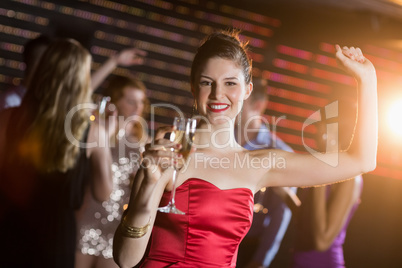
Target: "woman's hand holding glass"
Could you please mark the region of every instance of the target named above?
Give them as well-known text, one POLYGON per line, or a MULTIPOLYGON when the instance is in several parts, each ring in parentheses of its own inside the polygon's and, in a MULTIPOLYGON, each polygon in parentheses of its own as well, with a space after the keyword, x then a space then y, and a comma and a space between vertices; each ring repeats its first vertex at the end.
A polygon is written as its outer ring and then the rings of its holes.
POLYGON ((170 179, 163 179, 165 178, 164 174, 169 170, 173 163, 178 161, 180 157, 178 154, 172 153, 173 152, 181 147, 181 145, 164 138, 165 134, 173 131, 173 126, 165 126, 158 129, 155 135, 155 138, 152 143, 146 145, 144 151, 142 155, 143 156, 141 165, 144 169, 145 175, 149 183, 157 183, 162 179, 164 184, 167 185, 170 179))
POLYGON ((153 143, 146 146, 143 155, 142 165, 144 169, 145 175, 150 182, 155 183, 160 180, 163 180, 164 185, 168 186, 170 181, 172 184, 171 198, 168 205, 157 210, 161 212, 179 214, 185 214, 175 207, 175 186, 178 172, 185 163, 189 154, 195 150, 191 147, 195 131, 196 123, 195 119, 188 119, 175 117, 174 126, 159 128, 158 130, 153 143), (170 133, 170 140, 164 138, 166 133, 170 133), (171 171, 173 167, 173 173, 167 173, 171 171), (166 174, 168 176, 162 176, 166 174))
POLYGON ((90 116, 90 120, 104 127, 108 137, 112 139, 116 133, 117 126, 118 122, 117 117, 117 111, 115 105, 111 103, 111 99, 109 96, 105 96, 97 94, 92 95, 93 101, 97 108, 92 111, 92 115, 90 116))

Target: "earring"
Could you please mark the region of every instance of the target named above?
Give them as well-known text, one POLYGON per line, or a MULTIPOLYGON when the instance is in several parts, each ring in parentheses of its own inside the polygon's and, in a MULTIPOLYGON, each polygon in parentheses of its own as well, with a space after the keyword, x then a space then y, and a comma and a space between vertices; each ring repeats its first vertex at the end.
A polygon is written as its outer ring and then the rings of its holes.
POLYGON ((194 99, 194 102, 192 108, 192 112, 191 117, 193 117, 198 114, 197 105, 196 101, 194 99))
POLYGON ((241 116, 243 109, 243 107, 242 107, 239 114, 238 113, 237 120, 237 128, 240 128, 241 124, 242 116, 241 116))

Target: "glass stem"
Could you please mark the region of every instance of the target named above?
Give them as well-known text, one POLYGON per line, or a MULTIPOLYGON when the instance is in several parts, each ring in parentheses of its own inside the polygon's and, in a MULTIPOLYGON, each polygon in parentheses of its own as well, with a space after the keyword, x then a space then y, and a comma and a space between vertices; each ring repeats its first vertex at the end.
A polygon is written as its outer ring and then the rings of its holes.
POLYGON ((176 167, 174 167, 173 174, 173 179, 172 183, 173 183, 171 194, 171 201, 170 201, 172 205, 175 205, 175 199, 176 187, 177 171, 176 167))

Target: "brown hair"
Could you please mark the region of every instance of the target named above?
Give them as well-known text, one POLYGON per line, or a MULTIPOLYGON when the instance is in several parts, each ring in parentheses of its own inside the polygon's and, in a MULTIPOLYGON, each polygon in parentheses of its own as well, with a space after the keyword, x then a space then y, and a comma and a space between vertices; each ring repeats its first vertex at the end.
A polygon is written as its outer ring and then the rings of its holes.
MULTIPOLYGON (((141 116, 144 117, 148 112, 149 102, 146 96, 146 87, 144 83, 138 79, 132 77, 115 75, 109 82, 106 87, 103 91, 102 94, 111 98, 111 103, 117 103, 124 95, 124 88, 131 87, 144 92, 145 98, 144 109, 141 116)), ((138 122, 134 126, 132 135, 141 140, 145 133, 143 126, 138 122)))
POLYGON ((103 91, 103 95, 108 96, 110 96, 111 100, 112 103, 116 103, 119 100, 124 96, 123 90, 127 87, 132 87, 137 89, 145 93, 146 93, 146 88, 143 82, 135 78, 124 76, 115 75, 112 79, 111 78, 107 86, 103 91))
POLYGON ((232 30, 230 31, 219 31, 212 34, 206 37, 202 44, 198 49, 193 61, 191 69, 191 84, 194 86, 196 80, 196 76, 203 65, 211 58, 220 57, 220 58, 232 60, 238 64, 242 68, 245 78, 245 83, 250 83, 252 79, 252 63, 251 59, 247 56, 247 42, 241 42, 239 36, 240 30, 232 30))

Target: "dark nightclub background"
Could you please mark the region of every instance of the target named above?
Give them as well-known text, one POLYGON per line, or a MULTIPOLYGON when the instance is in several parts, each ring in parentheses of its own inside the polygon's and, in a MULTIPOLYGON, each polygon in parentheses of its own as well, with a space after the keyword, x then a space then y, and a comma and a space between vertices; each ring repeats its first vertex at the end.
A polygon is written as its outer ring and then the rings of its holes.
MULTIPOLYGON (((193 101, 190 91, 189 78, 191 61, 202 38, 216 29, 237 28, 242 29, 242 37, 249 40, 254 69, 253 76, 266 78, 269 82, 268 92, 270 99, 266 112, 266 117, 281 138, 299 152, 306 152, 305 145, 315 148, 315 127, 306 128, 302 139, 303 122, 314 112, 321 110, 321 114, 325 117, 324 106, 337 100, 339 105, 339 116, 336 121, 344 135, 351 135, 355 117, 355 81, 337 69, 334 55, 334 44, 359 46, 377 68, 379 96, 379 139, 378 168, 365 176, 362 203, 350 225, 345 246, 345 259, 348 267, 402 267, 402 201, 402 7, 395 1, 357 1, 278 0, 220 1, 187 0, 177 1, 146 0, 132 1, 106 1, 100 0, 74 1, 3 0, 0 4, 0 91, 21 82, 24 67, 21 54, 25 42, 42 34, 76 38, 93 54, 94 70, 114 52, 132 46, 146 50, 148 54, 144 65, 127 68, 117 68, 113 74, 130 74, 144 81, 149 90, 147 94, 152 104, 171 102, 190 114, 193 101)), ((151 127, 170 122, 175 113, 170 109, 157 108, 151 127)), ((287 258, 279 256, 272 266, 284 267, 287 258)))

